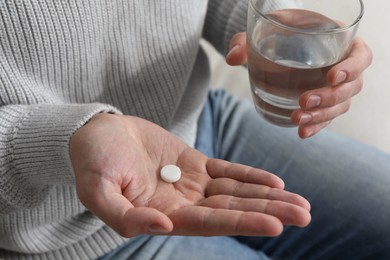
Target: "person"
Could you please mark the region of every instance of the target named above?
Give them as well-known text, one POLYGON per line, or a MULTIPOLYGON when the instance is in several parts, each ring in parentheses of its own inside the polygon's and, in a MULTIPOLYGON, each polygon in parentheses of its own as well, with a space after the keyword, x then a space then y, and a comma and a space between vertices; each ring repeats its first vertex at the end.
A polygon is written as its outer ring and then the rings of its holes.
POLYGON ((295 111, 293 119, 300 130, 279 128, 266 123, 255 112, 252 104, 241 101, 221 90, 209 90, 209 70, 207 58, 199 45, 202 36, 224 54, 231 48, 226 61, 235 66, 246 62, 245 30, 247 1, 225 0, 167 1, 123 0, 25 1, 18 0, 0 2, 0 177, 0 259, 268 259, 389 259, 390 237, 388 219, 390 209, 386 199, 390 196, 389 155, 322 129, 333 119, 348 110, 352 99, 362 89, 362 74, 372 61, 371 51, 361 38, 356 38, 349 57, 332 68, 328 75, 329 86, 303 94, 300 100, 301 109, 295 111), (159 176, 160 168, 168 164, 178 165, 182 172, 181 180, 172 184, 163 182, 159 176))

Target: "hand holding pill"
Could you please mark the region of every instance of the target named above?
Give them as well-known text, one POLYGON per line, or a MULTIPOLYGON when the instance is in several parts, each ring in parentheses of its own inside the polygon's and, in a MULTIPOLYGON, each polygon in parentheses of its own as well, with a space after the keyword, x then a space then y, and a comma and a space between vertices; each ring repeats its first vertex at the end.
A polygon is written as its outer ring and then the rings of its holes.
POLYGON ((79 199, 86 207, 114 230, 124 237, 130 237, 142 234, 160 234, 202 236, 227 235, 275 236, 281 233, 284 225, 305 226, 310 222, 310 205, 305 199, 298 195, 284 190, 284 183, 280 178, 266 171, 207 157, 198 151, 188 146, 166 130, 146 120, 130 116, 107 114, 100 114, 95 116, 72 136, 70 147, 70 152, 79 199))

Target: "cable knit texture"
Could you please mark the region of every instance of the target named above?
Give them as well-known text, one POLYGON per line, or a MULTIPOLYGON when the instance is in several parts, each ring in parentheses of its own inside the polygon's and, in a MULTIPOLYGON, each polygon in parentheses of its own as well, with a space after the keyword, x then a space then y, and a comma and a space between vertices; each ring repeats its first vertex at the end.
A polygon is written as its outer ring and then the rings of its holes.
POLYGON ((91 259, 104 254, 125 241, 81 205, 76 194, 68 146, 71 135, 95 114, 102 112, 136 115, 152 121, 169 130, 190 145, 194 143, 196 132, 196 121, 207 93, 209 71, 207 59, 199 47, 199 40, 204 37, 223 53, 227 52, 228 41, 234 33, 245 30, 247 2, 234 0, 114 0, 0 0, 0 258, 63 259, 91 259))

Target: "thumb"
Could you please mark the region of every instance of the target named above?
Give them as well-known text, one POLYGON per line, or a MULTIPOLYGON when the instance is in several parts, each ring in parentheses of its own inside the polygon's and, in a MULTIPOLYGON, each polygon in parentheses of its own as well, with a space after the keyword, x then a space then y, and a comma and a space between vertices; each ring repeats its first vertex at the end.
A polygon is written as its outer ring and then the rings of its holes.
POLYGON ((247 63, 247 51, 246 38, 246 34, 245 32, 241 32, 234 35, 230 41, 229 48, 229 52, 226 57, 226 63, 232 66, 243 65, 247 63))
POLYGON ((88 199, 82 200, 83 204, 92 212, 115 231, 123 237, 131 237, 145 233, 162 234, 171 232, 173 228, 173 224, 169 217, 154 208, 142 207, 134 207, 130 201, 120 193, 116 192, 100 192, 100 194, 94 197, 95 199, 90 199, 94 196, 89 196, 88 199))
POLYGON ((165 234, 171 232, 173 229, 173 224, 171 220, 164 214, 156 209, 144 207, 137 208, 130 208, 126 213, 123 219, 122 224, 122 228, 117 232, 124 232, 123 236, 128 237, 132 237, 141 234, 149 233, 150 234, 165 234))
POLYGON ((350 52, 347 58, 342 61, 334 66, 332 68, 328 73, 328 80, 330 84, 334 86, 338 85, 342 83, 349 82, 353 81, 360 77, 362 73, 366 69, 371 65, 373 57, 372 51, 368 45, 358 36, 355 39, 350 52))

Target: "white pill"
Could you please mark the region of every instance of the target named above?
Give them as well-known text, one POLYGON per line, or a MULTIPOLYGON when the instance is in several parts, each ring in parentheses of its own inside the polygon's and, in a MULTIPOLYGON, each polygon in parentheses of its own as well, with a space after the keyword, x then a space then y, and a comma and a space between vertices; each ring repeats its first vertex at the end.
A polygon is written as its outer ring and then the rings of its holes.
POLYGON ((177 182, 181 177, 181 172, 180 168, 175 165, 166 165, 161 169, 160 174, 161 178, 166 182, 171 183, 177 182))

